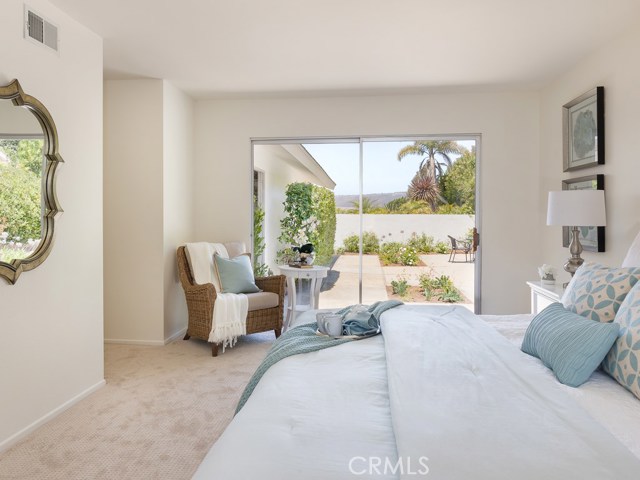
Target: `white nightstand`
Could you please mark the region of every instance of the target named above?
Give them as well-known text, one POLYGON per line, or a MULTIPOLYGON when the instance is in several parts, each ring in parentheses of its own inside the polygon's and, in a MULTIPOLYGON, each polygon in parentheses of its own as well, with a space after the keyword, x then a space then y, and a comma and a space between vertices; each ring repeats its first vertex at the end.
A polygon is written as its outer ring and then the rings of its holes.
POLYGON ((549 305, 555 302, 559 302, 564 292, 564 289, 561 283, 557 283, 553 285, 549 285, 543 284, 539 281, 526 281, 531 290, 531 313, 536 314, 538 313, 549 305))

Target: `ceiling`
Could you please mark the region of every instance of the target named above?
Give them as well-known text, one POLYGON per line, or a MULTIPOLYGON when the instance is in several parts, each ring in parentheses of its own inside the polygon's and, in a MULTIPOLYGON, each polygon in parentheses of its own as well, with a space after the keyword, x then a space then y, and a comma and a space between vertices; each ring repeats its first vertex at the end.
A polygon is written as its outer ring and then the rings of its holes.
MULTIPOLYGON (((104 38, 105 78, 163 77, 195 97, 310 94, 327 93, 372 93, 425 91, 431 89, 528 89, 542 86, 614 36, 636 24, 640 18, 640 0, 261 0, 50 0, 57 6, 104 38)), ((61 32, 61 55, 64 51, 64 32, 61 32)))

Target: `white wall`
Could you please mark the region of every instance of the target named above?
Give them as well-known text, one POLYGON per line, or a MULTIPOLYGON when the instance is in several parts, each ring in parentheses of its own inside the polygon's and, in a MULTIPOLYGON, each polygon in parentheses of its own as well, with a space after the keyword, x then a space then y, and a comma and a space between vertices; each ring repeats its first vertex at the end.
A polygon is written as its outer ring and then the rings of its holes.
POLYGON ((605 191, 607 212, 606 243, 606 253, 583 252, 583 258, 611 265, 619 265, 632 241, 640 229, 640 214, 637 207, 640 202, 638 151, 638 140, 640 100, 640 66, 636 60, 640 43, 640 23, 582 61, 544 90, 541 97, 540 199, 538 209, 540 213, 537 228, 542 231, 542 251, 537 263, 552 263, 568 278, 561 269, 569 254, 568 249, 562 247, 561 227, 546 227, 545 222, 547 195, 549 190, 561 190, 561 180, 599 173, 605 174, 605 191), (588 90, 601 85, 605 87, 605 165, 566 173, 562 173, 562 105, 588 90))
POLYGON ((193 160, 194 124, 194 101, 170 83, 165 81, 164 88, 163 138, 164 142, 163 202, 164 260, 164 338, 169 339, 186 327, 188 315, 183 289, 180 284, 177 270, 176 255, 177 247, 193 240, 193 208, 194 190, 193 186, 194 176, 193 160))
POLYGON ((163 80, 112 80, 105 82, 104 95, 104 260, 105 338, 110 341, 124 341, 164 343, 163 310, 163 196, 163 80))
POLYGON ((23 0, 4 0, 0 20, 0 83, 5 84, 15 78, 19 79, 25 91, 39 99, 49 110, 56 124, 60 142, 60 152, 66 162, 59 169, 57 187, 59 199, 64 212, 56 222, 56 237, 51 254, 39 268, 21 275, 14 287, 0 280, 0 386, 0 451, 47 418, 103 384, 102 209, 102 42, 100 38, 44 0, 30 0, 28 4, 58 26, 61 38, 59 55, 23 39, 23 0))
POLYGON ((193 239, 193 101, 167 81, 147 79, 109 80, 105 82, 105 339, 110 342, 160 345, 177 336, 186 328, 187 310, 177 273, 175 252, 178 246, 193 239))
MULTIPOLYGON (((275 257, 280 245, 278 239, 280 232, 280 221, 284 216, 283 202, 287 199, 285 194, 287 185, 293 182, 308 182, 319 184, 318 179, 297 161, 280 145, 255 145, 254 150, 254 167, 263 171, 265 175, 264 207, 265 211, 265 230, 264 234, 265 242, 265 262, 273 271, 277 273, 275 257)), ((239 238, 245 239, 247 232, 242 232, 239 238)), ((211 241, 217 241, 214 237, 211 241)))
POLYGON ((516 93, 452 94, 440 93, 428 95, 399 95, 393 96, 261 99, 226 99, 203 101, 196 103, 196 233, 198 238, 213 238, 223 241, 237 239, 250 240, 250 161, 251 137, 292 137, 370 135, 481 134, 480 187, 483 313, 528 312, 528 291, 525 281, 534 277, 536 264, 540 257, 537 233, 521 235, 540 223, 539 198, 539 97, 537 93, 516 93))

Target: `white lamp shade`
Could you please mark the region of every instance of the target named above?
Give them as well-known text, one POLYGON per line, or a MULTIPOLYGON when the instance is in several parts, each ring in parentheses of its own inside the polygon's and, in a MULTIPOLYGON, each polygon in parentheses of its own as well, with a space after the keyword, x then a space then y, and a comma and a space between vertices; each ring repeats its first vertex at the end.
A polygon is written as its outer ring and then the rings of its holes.
POLYGON ((547 225, 578 226, 606 226, 605 201, 603 190, 565 190, 563 191, 553 191, 549 192, 548 200, 547 225))

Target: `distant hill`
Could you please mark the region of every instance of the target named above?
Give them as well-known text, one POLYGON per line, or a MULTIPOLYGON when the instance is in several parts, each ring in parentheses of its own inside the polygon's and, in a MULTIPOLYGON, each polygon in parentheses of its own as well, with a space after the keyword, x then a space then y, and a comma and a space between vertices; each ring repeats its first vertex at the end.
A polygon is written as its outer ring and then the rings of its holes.
MULTIPOLYGON (((382 193, 366 194, 363 196, 370 199, 373 203, 375 207, 382 207, 392 200, 406 196, 406 192, 395 192, 393 193, 382 193)), ((335 195, 336 207, 345 209, 354 208, 354 202, 359 201, 359 195, 335 195)))

